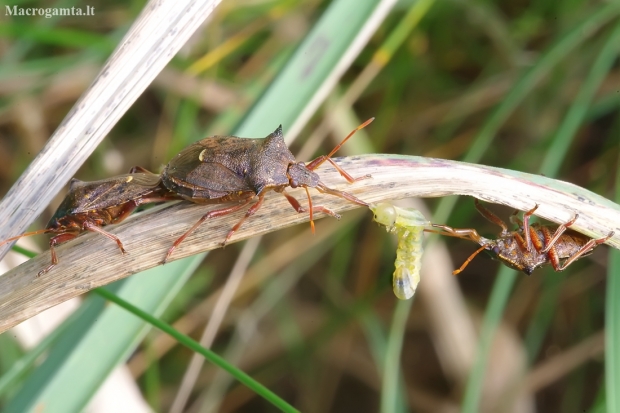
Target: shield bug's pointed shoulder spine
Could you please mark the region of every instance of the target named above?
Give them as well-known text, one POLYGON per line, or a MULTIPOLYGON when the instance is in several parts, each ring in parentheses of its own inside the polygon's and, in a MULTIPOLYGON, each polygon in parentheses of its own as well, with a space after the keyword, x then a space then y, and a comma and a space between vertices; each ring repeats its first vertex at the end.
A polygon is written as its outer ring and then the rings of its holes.
POLYGON ((251 158, 250 169, 248 172, 248 179, 256 194, 260 195, 263 191, 288 186, 289 182, 287 171, 291 164, 297 162, 284 141, 281 124, 275 131, 262 140, 259 148, 249 155, 251 158))

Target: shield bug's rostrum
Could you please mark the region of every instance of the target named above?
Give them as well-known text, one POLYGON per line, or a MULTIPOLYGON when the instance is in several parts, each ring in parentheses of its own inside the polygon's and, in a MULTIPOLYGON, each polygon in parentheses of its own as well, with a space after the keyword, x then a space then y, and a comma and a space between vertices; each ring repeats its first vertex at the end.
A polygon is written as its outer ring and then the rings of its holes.
POLYGON ((481 247, 471 255, 459 269, 452 273, 459 274, 477 254, 483 250, 489 252, 491 256, 508 266, 529 275, 537 268, 543 265, 551 264, 555 271, 561 271, 565 269, 575 261, 592 253, 595 247, 605 242, 615 234, 612 230, 606 237, 598 239, 592 239, 568 228, 578 220, 578 213, 567 223, 559 225, 542 225, 535 223, 530 225, 529 219, 537 209, 538 205, 524 213, 522 222, 516 215, 518 211, 510 217, 511 222, 517 225, 517 230, 509 231, 505 222, 475 200, 475 207, 485 218, 501 227, 502 231, 496 240, 488 239, 479 235, 475 229, 455 229, 445 225, 432 224, 432 227, 442 231, 433 231, 441 234, 470 240, 478 243, 481 247))
POLYGON ((324 206, 313 206, 309 193, 307 188, 315 188, 320 192, 340 197, 362 206, 368 206, 367 203, 346 192, 329 188, 322 183, 319 176, 314 170, 326 161, 331 163, 349 183, 370 177, 353 178, 330 158, 355 132, 372 122, 373 117, 355 129, 326 156, 321 156, 308 163, 297 162, 284 142, 281 126, 265 138, 254 139, 231 136, 213 136, 194 143, 182 151, 167 164, 162 174, 163 184, 171 191, 192 202, 208 204, 221 203, 235 203, 231 205, 208 212, 192 227, 176 240, 164 259, 164 263, 168 260, 177 246, 207 219, 229 214, 242 208, 251 202, 254 198, 258 198, 236 225, 231 228, 224 240, 224 245, 246 219, 255 213, 261 207, 266 192, 272 190, 284 195, 294 209, 300 213, 306 211, 295 198, 285 191, 286 187, 304 187, 308 198, 311 226, 314 231, 313 216, 314 212, 322 212, 339 219, 339 214, 324 206))
POLYGON ((103 235, 116 242, 122 253, 126 252, 120 239, 114 235, 102 229, 103 226, 119 223, 132 213, 138 206, 148 203, 180 199, 177 195, 171 192, 162 185, 160 176, 139 167, 134 167, 128 174, 97 181, 86 182, 75 179, 71 181, 68 193, 44 229, 27 233, 1 241, 0 245, 13 241, 22 237, 44 233, 51 233, 56 234, 50 240, 51 264, 39 272, 38 277, 49 271, 59 262, 54 247, 59 244, 72 239, 86 231, 96 232, 103 235))
POLYGON ((411 208, 401 208, 388 203, 380 203, 369 207, 374 212, 374 220, 385 227, 388 232, 396 233, 398 240, 395 264, 395 270, 393 274, 393 290, 396 297, 402 300, 410 299, 414 294, 420 281, 421 260, 423 252, 424 230, 430 227, 430 223, 418 210, 411 208))

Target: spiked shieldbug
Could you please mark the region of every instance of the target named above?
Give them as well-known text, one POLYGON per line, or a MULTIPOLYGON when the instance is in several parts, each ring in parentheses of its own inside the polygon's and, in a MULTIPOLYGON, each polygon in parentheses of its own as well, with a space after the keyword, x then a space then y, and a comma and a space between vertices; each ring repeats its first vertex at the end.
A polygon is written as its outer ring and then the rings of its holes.
POLYGON ((362 206, 368 206, 367 203, 346 192, 329 188, 322 183, 319 176, 314 170, 326 161, 331 163, 349 183, 370 177, 353 178, 330 158, 354 133, 369 124, 375 118, 371 118, 354 130, 326 156, 321 156, 308 163, 296 161, 284 141, 281 126, 265 138, 254 139, 231 136, 215 136, 206 138, 191 145, 182 151, 165 166, 162 175, 162 182, 169 190, 194 203, 208 204, 233 202, 236 204, 208 212, 192 227, 174 242, 163 262, 168 260, 177 246, 191 233, 207 219, 225 215, 241 209, 257 197, 258 199, 247 211, 245 215, 228 233, 223 243, 225 244, 246 219, 255 213, 261 207, 266 192, 270 190, 283 194, 294 209, 300 213, 306 211, 295 198, 285 192, 286 187, 304 187, 308 198, 311 227, 314 232, 313 213, 322 212, 339 219, 339 214, 324 206, 313 206, 308 188, 315 188, 320 192, 340 197, 362 206))
POLYGON ((550 263, 556 271, 562 271, 577 260, 591 254, 595 247, 605 242, 615 234, 612 230, 607 236, 597 239, 592 239, 568 228, 578 220, 578 213, 569 222, 559 225, 542 225, 535 223, 530 225, 529 218, 537 210, 538 205, 524 213, 522 221, 516 217, 516 212, 512 215, 510 220, 518 226, 517 230, 509 231, 506 224, 498 217, 475 200, 475 207, 485 218, 501 227, 502 231, 496 240, 488 239, 479 235, 475 229, 455 229, 445 225, 432 224, 432 227, 442 231, 431 231, 444 235, 467 239, 478 243, 481 247, 470 256, 461 267, 452 273, 456 275, 461 272, 478 253, 484 250, 490 253, 493 258, 512 268, 523 272, 529 276, 536 268, 550 263))
POLYGON ((101 228, 105 226, 121 222, 139 206, 148 203, 180 199, 177 195, 169 191, 162 185, 160 176, 152 173, 140 167, 133 167, 129 174, 122 175, 98 181, 86 182, 75 179, 71 180, 68 193, 48 223, 45 229, 25 233, 0 242, 0 245, 13 241, 22 237, 45 233, 57 234, 50 239, 51 264, 39 272, 38 277, 46 273, 59 263, 54 246, 72 239, 86 231, 96 232, 116 242, 122 253, 127 253, 120 239, 114 235, 101 228))
POLYGON ((396 297, 402 300, 410 299, 414 295, 420 280, 421 261, 423 252, 423 231, 430 226, 430 222, 418 210, 411 208, 403 208, 387 203, 379 203, 369 207, 373 212, 375 221, 385 226, 387 231, 396 233, 398 240, 395 264, 395 270, 393 274, 393 290, 396 297))

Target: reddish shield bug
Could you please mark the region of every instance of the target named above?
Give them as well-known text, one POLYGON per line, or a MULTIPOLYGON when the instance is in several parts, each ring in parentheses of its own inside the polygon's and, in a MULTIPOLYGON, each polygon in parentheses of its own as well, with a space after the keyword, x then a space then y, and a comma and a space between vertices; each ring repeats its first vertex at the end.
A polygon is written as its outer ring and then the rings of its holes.
POLYGON ((262 204, 265 193, 270 190, 282 193, 297 212, 305 212, 297 200, 285 191, 286 187, 304 187, 307 193, 311 225, 314 232, 313 213, 320 211, 339 219, 339 214, 324 206, 312 206, 308 188, 315 188, 321 192, 341 197, 359 205, 368 206, 366 202, 360 200, 349 193, 329 188, 322 183, 318 174, 313 171, 326 161, 330 162, 349 183, 370 177, 353 178, 335 163, 331 157, 355 132, 369 124, 375 118, 371 118, 354 130, 326 156, 321 156, 308 163, 297 162, 284 142, 281 126, 265 138, 253 139, 230 136, 214 136, 199 141, 186 148, 168 163, 162 174, 163 184, 171 191, 192 202, 205 204, 235 202, 236 204, 212 211, 206 214, 173 244, 164 260, 164 264, 179 244, 203 222, 208 219, 229 214, 244 207, 255 197, 259 198, 247 211, 245 215, 228 233, 223 243, 224 245, 246 219, 255 213, 262 204))
POLYGON ((39 272, 38 277, 50 270, 59 262, 54 247, 59 244, 74 238, 84 231, 90 231, 99 233, 115 241, 124 255, 125 251, 122 243, 118 237, 105 231, 100 227, 121 222, 141 204, 171 200, 180 198, 166 189, 161 183, 160 176, 147 171, 139 167, 134 167, 128 174, 102 180, 90 182, 85 182, 73 179, 68 193, 50 220, 45 229, 26 233, 0 242, 1 245, 20 238, 26 236, 44 233, 51 233, 58 234, 50 238, 51 264, 39 272))
POLYGON ((485 218, 501 227, 502 231, 496 240, 487 239, 479 235, 475 229, 455 229, 444 225, 432 224, 432 227, 442 230, 437 232, 441 234, 470 240, 478 243, 481 247, 469 257, 461 267, 452 274, 459 274, 480 251, 487 250, 493 257, 508 266, 530 275, 537 267, 547 264, 551 264, 555 271, 561 271, 577 260, 592 253, 593 249, 606 241, 614 235, 613 230, 605 237, 598 239, 592 239, 568 228, 578 219, 578 213, 568 222, 559 226, 549 225, 529 224, 529 218, 537 209, 538 205, 523 214, 523 222, 513 214, 510 221, 518 225, 518 229, 512 232, 508 231, 506 223, 475 200, 475 207, 485 218))

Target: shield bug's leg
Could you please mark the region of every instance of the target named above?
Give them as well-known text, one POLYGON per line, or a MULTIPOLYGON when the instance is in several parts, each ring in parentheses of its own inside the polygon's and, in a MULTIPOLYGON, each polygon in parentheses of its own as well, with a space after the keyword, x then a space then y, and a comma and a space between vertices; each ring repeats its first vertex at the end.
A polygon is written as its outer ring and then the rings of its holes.
POLYGON ((522 230, 523 228, 523 224, 522 220, 518 217, 518 215, 520 211, 519 210, 515 210, 511 215, 509 219, 510 222, 517 226, 517 230, 522 230))
MULTIPOLYGON (((341 216, 332 210, 327 207, 321 205, 317 206, 313 206, 309 193, 307 188, 305 188, 307 193, 308 198, 311 217, 310 216, 312 230, 314 234, 313 218, 312 213, 317 212, 322 212, 333 217, 337 219, 341 219, 341 216)), ((303 208, 296 199, 284 191, 280 192, 285 196, 293 208, 299 213, 307 212, 305 211, 307 210, 303 208)))
POLYGON ((504 221, 502 220, 489 210, 480 204, 476 198, 474 201, 476 209, 478 210, 481 215, 491 222, 494 223, 502 228, 501 235, 505 235, 509 233, 508 229, 504 221))
POLYGON ((308 189, 306 185, 304 188, 307 195, 308 202, 309 206, 309 217, 311 228, 312 235, 313 234, 315 234, 315 227, 313 219, 313 209, 312 200, 308 189))
POLYGON ((313 206, 313 212, 322 212, 339 220, 341 217, 339 214, 327 207, 320 205, 316 206, 313 206))
POLYGON ((616 233, 612 230, 607 236, 602 238, 596 239, 591 239, 585 244, 574 254, 565 261, 564 264, 556 271, 561 271, 568 267, 571 264, 582 256, 590 251, 595 247, 605 242, 611 238, 616 233))
MULTIPOLYGON (((431 227, 440 229, 444 232, 438 231, 436 233, 441 235, 450 236, 463 239, 468 239, 477 243, 485 246, 488 244, 489 240, 480 236, 475 229, 455 229, 451 227, 445 225, 437 224, 431 224, 431 227)), ((435 232, 431 230, 424 230, 427 232, 435 232)))
POLYGON ((309 211, 310 216, 311 230, 314 235, 315 231, 315 228, 313 220, 313 214, 316 212, 322 212, 335 218, 339 220, 341 216, 329 208, 321 205, 313 206, 309 191, 307 187, 305 187, 306 194, 308 199, 310 213, 309 211))
POLYGON ((456 275, 463 271, 467 266, 474 258, 477 255, 483 250, 487 247, 485 246, 481 246, 480 248, 476 250, 473 254, 471 254, 461 266, 460 268, 453 271, 451 274, 456 275))
POLYGON ((250 207, 243 218, 230 230, 222 244, 224 246, 228 241, 233 234, 238 230, 245 220, 254 214, 261 206, 263 202, 264 198, 264 191, 259 196, 258 201, 250 207))
MULTIPOLYGON (((310 197, 307 188, 306 189, 309 200, 309 204, 311 212, 322 212, 339 220, 341 217, 339 214, 327 207, 321 205, 315 206, 313 205, 310 197)), ((298 213, 306 212, 306 209, 303 208, 296 199, 288 194, 283 192, 283 194, 288 198, 289 202, 298 213)))
POLYGON ((183 235, 177 239, 167 252, 166 256, 163 261, 162 264, 166 263, 178 245, 202 224, 205 220, 216 217, 223 216, 236 211, 244 207, 250 202, 252 198, 248 198, 241 203, 233 206, 211 211, 204 215, 187 231, 183 235))
POLYGON ((90 231, 98 233, 116 242, 118 246, 122 253, 122 254, 126 254, 126 252, 122 243, 120 239, 114 235, 105 231, 95 224, 89 221, 85 221, 87 222, 84 222, 83 228, 90 231))
POLYGON ((527 211, 523 216, 523 230, 525 238, 526 247, 528 252, 532 252, 533 250, 531 237, 530 230, 529 219, 532 214, 538 209, 539 205, 537 203, 533 208, 527 211))
POLYGON ((537 251, 542 252, 544 245, 552 247, 546 251, 546 258, 548 259, 555 271, 560 271, 561 266, 560 263, 560 259, 557 251, 555 247, 555 242, 551 242, 553 237, 551 233, 547 227, 541 227, 540 230, 543 236, 545 244, 539 238, 535 231, 532 231, 532 239, 535 247, 537 251))
POLYGON ((49 243, 51 255, 51 264, 45 268, 40 271, 36 276, 39 277, 51 270, 51 269, 58 264, 58 259, 54 247, 59 244, 77 237, 77 234, 71 233, 62 233, 51 238, 49 243))
POLYGON ((472 254, 468 258, 461 266, 459 269, 453 271, 453 275, 456 275, 463 271, 466 267, 474 258, 477 255, 483 250, 489 247, 493 242, 479 235, 475 229, 455 229, 445 225, 435 224, 431 224, 432 227, 441 229, 444 232, 428 230, 424 230, 427 232, 435 232, 441 235, 451 236, 464 239, 468 239, 482 246, 472 254))
MULTIPOLYGON (((324 206, 313 206, 309 192, 305 187, 308 198, 310 211, 310 220, 312 233, 315 232, 313 220, 313 213, 318 212, 322 212, 333 217, 337 219, 341 219, 341 216, 330 209, 324 206)), ((299 213, 307 212, 305 211, 307 210, 303 208, 296 199, 287 193, 283 189, 281 193, 287 198, 287 199, 293 208, 299 213)))
MULTIPOLYGON (((340 175, 344 178, 350 183, 354 183, 354 182, 370 178, 372 176, 370 175, 366 175, 361 177, 355 178, 354 178, 339 166, 330 158, 326 158, 325 160, 332 164, 336 170, 340 173, 340 175)), ((309 166, 308 169, 313 170, 309 166)))
POLYGON ((544 249, 539 252, 543 253, 547 253, 555 244, 566 230, 575 223, 579 216, 579 214, 575 214, 573 218, 565 224, 561 224, 556 230, 554 234, 550 239, 550 240, 546 242, 546 245, 544 249))
POLYGON ((333 189, 326 187, 323 183, 319 183, 316 187, 320 192, 329 194, 343 198, 349 201, 359 205, 368 207, 370 205, 365 202, 346 192, 333 189))
POLYGON ((280 191, 286 198, 290 204, 296 211, 296 212, 301 213, 306 212, 306 211, 294 197, 289 194, 284 190, 280 191))
POLYGON ((183 200, 179 196, 173 193, 171 193, 158 196, 146 197, 138 199, 133 201, 134 205, 132 212, 139 206, 144 204, 155 203, 170 201, 179 200, 183 200))
POLYGON ((351 132, 327 155, 320 156, 306 164, 307 169, 313 171, 326 161, 330 162, 342 176, 350 183, 365 179, 370 178, 370 174, 362 177, 356 178, 351 177, 348 173, 338 166, 331 158, 344 144, 351 137, 358 131, 366 126, 371 123, 374 119, 374 117, 369 119, 351 132))

